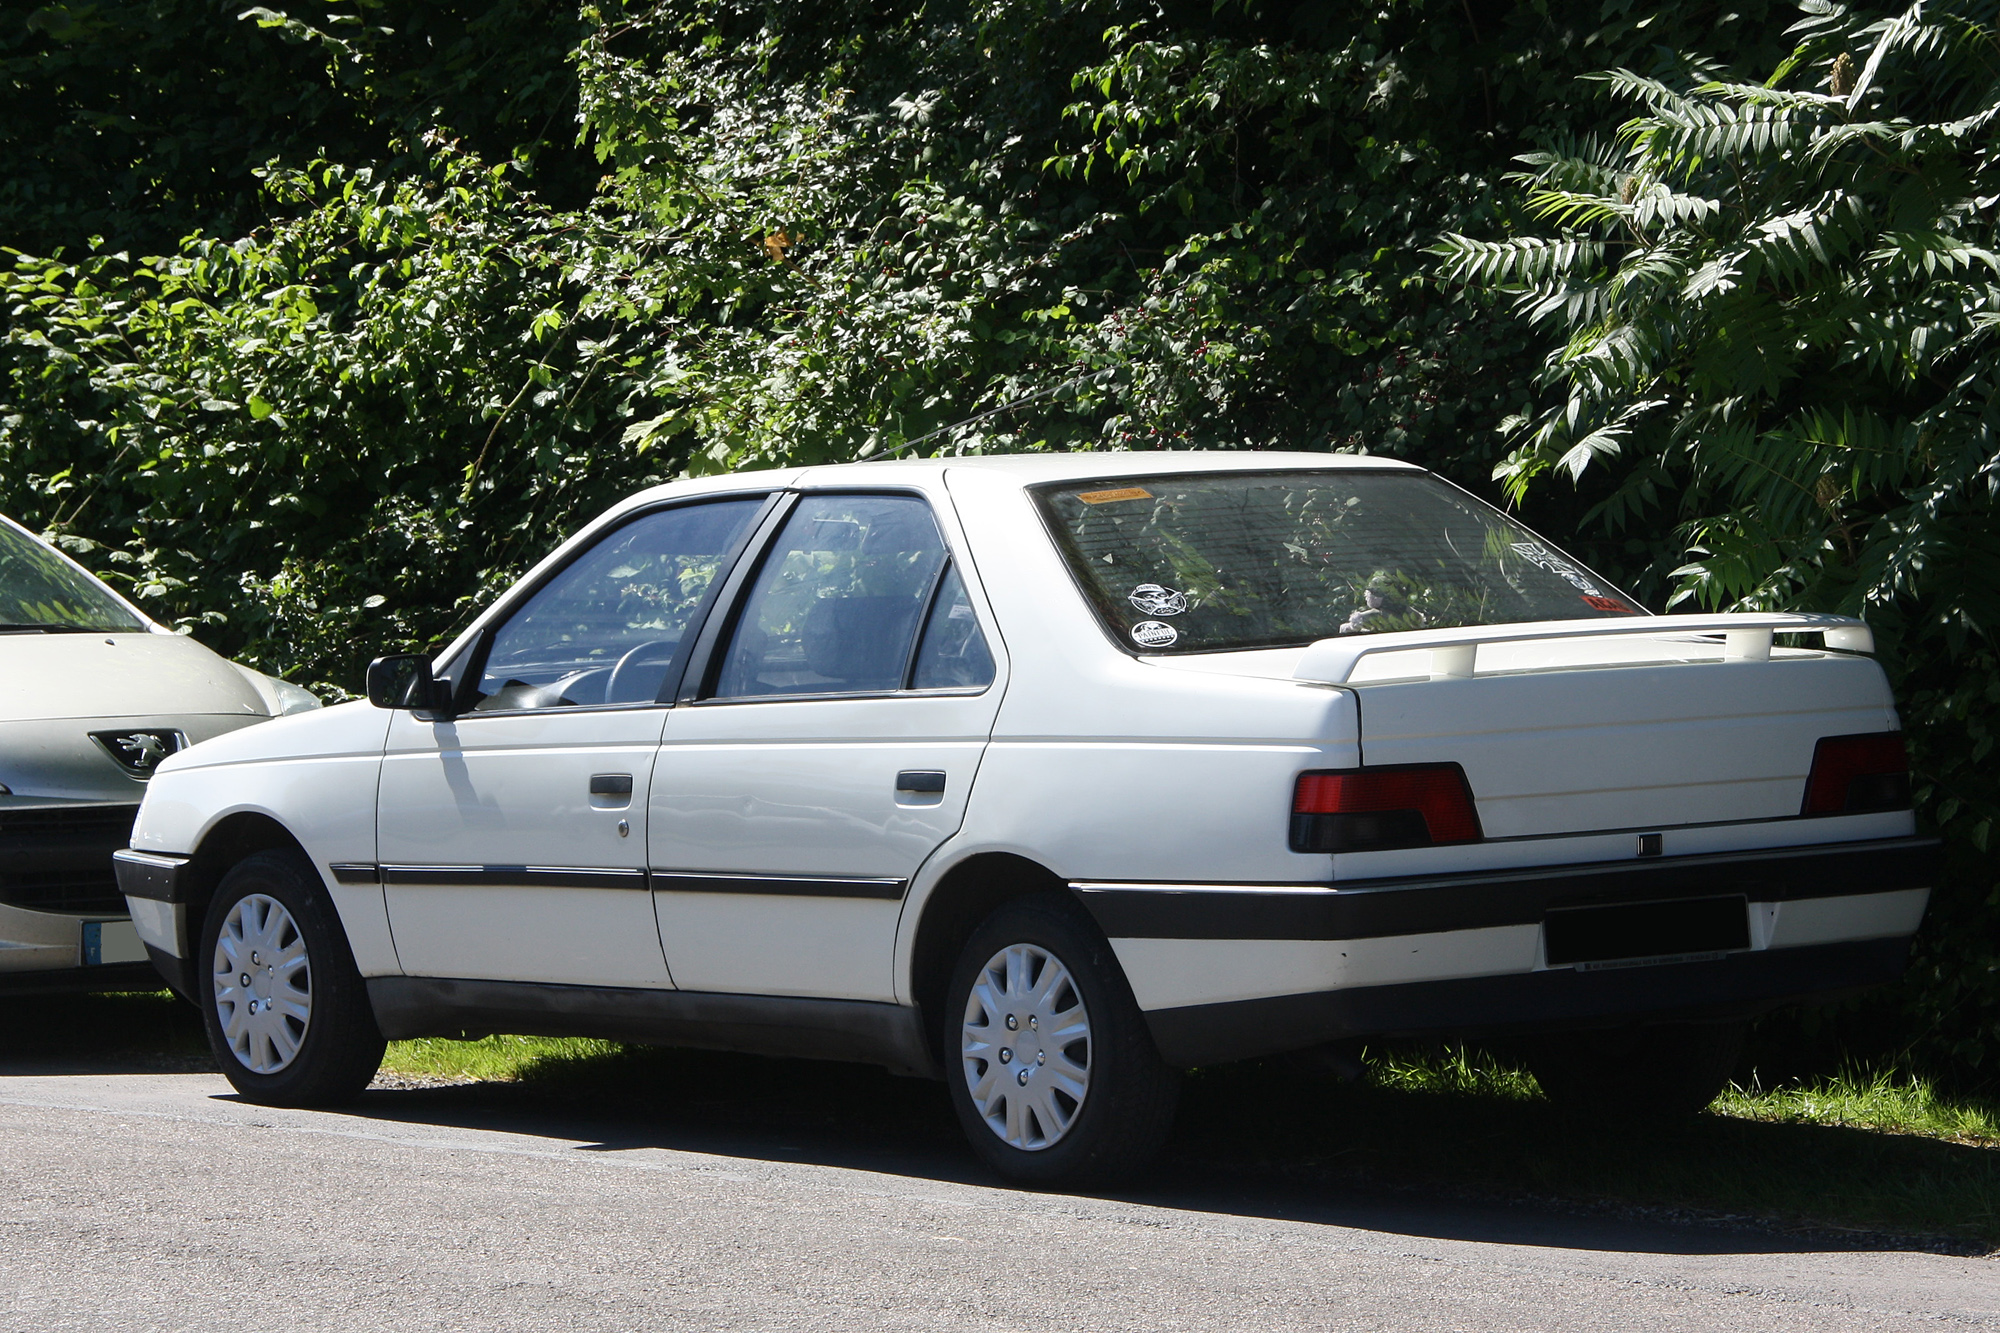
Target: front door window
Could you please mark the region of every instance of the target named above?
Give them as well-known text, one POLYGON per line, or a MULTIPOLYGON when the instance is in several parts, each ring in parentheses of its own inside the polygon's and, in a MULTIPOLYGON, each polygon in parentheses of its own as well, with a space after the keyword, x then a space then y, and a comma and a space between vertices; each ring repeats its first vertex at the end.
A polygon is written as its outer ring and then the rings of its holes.
POLYGON ((683 507, 642 516, 620 528, 562 570, 495 631, 471 708, 474 712, 653 703, 680 660, 692 620, 717 574, 762 504, 758 499, 740 499, 683 507))

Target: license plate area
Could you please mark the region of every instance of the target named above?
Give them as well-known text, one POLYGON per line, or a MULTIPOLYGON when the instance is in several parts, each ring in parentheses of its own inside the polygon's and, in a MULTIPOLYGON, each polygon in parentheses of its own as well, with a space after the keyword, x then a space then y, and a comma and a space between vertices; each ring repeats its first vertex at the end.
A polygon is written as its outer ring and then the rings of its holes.
POLYGON ((1747 901, 1743 894, 1689 899, 1549 909, 1543 923, 1545 960, 1549 966, 1577 966, 1583 969, 1711 959, 1750 947, 1747 901))

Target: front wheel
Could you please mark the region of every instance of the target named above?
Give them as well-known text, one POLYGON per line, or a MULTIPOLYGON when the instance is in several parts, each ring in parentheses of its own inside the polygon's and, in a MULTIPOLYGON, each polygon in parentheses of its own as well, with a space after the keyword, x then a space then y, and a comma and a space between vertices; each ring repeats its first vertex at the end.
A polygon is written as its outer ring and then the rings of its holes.
POLYGON ((225 875, 207 912, 198 960, 197 991, 210 1044, 224 1075, 246 1100, 276 1106, 324 1106, 352 1099, 369 1084, 386 1049, 343 931, 316 873, 296 854, 268 850, 246 858, 225 875))
POLYGON ((1171 1128, 1179 1087, 1178 1074, 1163 1063, 1109 945, 1077 906, 1063 895, 1045 894, 1005 903, 983 922, 964 946, 947 995, 947 1077, 956 1111, 975 1152, 1000 1174, 1023 1183, 1047 1185, 1101 1184, 1130 1175, 1158 1154, 1171 1128))

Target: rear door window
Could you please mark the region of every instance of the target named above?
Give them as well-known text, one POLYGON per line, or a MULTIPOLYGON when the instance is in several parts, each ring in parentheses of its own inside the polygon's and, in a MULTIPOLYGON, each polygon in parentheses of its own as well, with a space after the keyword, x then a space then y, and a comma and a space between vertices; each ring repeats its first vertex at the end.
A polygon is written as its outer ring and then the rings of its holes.
POLYGON ((928 504, 918 497, 877 495, 808 495, 799 502, 770 550, 745 601, 718 675, 715 698, 747 698, 809 694, 893 692, 907 688, 913 653, 946 563, 946 549, 928 504))

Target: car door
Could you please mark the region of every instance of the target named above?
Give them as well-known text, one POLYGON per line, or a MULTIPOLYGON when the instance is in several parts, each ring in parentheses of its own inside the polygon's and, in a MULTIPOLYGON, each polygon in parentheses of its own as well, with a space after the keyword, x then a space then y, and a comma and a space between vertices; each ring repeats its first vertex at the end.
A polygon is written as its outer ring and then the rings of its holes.
POLYGON ((398 960, 407 975, 662 988, 673 984, 660 947, 646 878, 646 785, 689 641, 714 592, 717 576, 737 558, 766 497, 731 497, 640 514, 609 532, 553 574, 479 640, 457 689, 458 715, 445 721, 398 710, 390 725, 376 811, 378 858, 398 960))
POLYGON ((651 788, 648 838, 661 937, 678 984, 686 990, 893 1000, 891 956, 902 897, 921 862, 957 829, 997 708, 996 662, 968 591, 927 500, 917 495, 843 494, 801 496, 756 569, 710 665, 669 717, 651 788))

